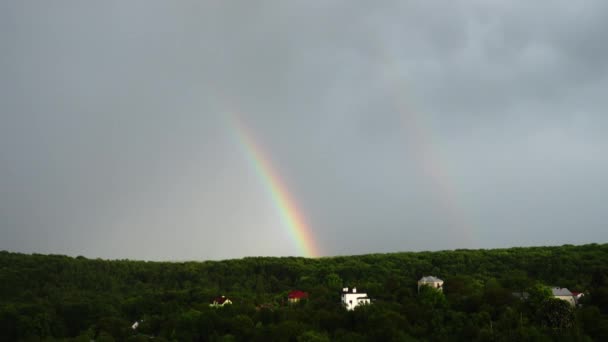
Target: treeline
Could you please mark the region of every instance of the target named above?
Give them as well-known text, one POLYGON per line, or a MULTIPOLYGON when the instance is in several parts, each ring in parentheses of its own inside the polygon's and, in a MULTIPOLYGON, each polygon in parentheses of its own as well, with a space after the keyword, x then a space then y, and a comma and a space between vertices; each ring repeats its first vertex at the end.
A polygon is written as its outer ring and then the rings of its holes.
POLYGON ((433 341, 460 340, 464 341, 559 340, 567 341, 608 340, 608 244, 591 244, 580 246, 543 247, 379 254, 311 259, 292 257, 278 258, 260 257, 221 261, 193 262, 148 262, 121 260, 113 261, 54 255, 29 255, 0 251, 0 341, 52 341, 56 340, 95 341, 226 341, 433 341), (341 306, 339 290, 344 286, 355 287, 372 297, 372 304, 348 312, 341 306), (558 286, 585 293, 578 307, 572 308, 566 302, 551 298, 546 286, 558 286), (417 281, 424 275, 435 275, 445 280, 444 292, 425 290, 418 294, 417 281), (287 293, 296 289, 308 292, 311 298, 296 305, 287 305, 287 293), (209 307, 210 300, 220 295, 226 295, 234 303, 218 309, 209 307), (528 294, 525 300, 513 296, 514 292, 528 294), (139 323, 137 329, 130 328, 135 321, 139 323))

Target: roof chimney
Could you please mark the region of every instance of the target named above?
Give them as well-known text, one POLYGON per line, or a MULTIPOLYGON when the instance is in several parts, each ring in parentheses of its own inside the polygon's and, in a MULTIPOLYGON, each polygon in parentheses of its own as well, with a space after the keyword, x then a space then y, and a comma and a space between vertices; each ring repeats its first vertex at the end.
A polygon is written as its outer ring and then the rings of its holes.
POLYGON ((356 289, 357 288, 353 287, 352 292, 355 293, 356 293, 356 289))
POLYGON ((346 288, 343 288, 343 292, 348 292, 349 288, 348 287, 344 287, 346 288))

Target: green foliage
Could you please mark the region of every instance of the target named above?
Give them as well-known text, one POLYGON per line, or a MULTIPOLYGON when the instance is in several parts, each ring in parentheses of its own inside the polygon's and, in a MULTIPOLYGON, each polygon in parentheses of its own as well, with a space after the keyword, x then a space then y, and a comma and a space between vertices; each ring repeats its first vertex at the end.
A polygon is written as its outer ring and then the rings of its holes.
POLYGON ((420 286, 418 297, 420 303, 424 306, 434 309, 438 309, 443 308, 447 306, 447 301, 442 291, 427 285, 420 286))
POLYGON ((556 298, 547 298, 542 303, 538 311, 538 316, 541 324, 544 326, 555 329, 562 329, 571 328, 574 324, 575 320, 574 311, 570 304, 563 300, 556 298))
POLYGON ((51 255, 30 255, 0 252, 0 341, 36 340, 101 341, 320 341, 370 341, 449 340, 464 341, 487 340, 507 341, 580 340, 608 340, 608 257, 608 245, 593 245, 381 254, 314 259, 290 257, 282 258, 246 258, 238 260, 199 262, 147 262, 120 260, 112 261, 51 255), (354 286, 367 291, 373 303, 347 312, 340 304, 339 292, 342 286, 354 286), (581 307, 573 308, 564 301, 553 299, 547 285, 558 285, 585 292, 581 307), (444 292, 428 287, 417 288, 417 279, 430 274, 444 279, 444 292), (296 289, 308 292, 311 298, 296 305, 287 305, 287 292, 296 289), (225 294, 234 304, 216 309, 209 307, 210 299, 225 294), (140 322, 136 330, 130 327, 135 321, 140 322), (512 293, 526 294, 526 299, 512 293))
POLYGON ((528 289, 530 303, 531 303, 537 306, 541 305, 543 302, 552 297, 551 289, 548 287, 540 283, 537 283, 528 289))
POLYGON ((335 290, 333 291, 338 291, 342 286, 342 280, 337 274, 333 273, 332 273, 326 276, 326 282, 328 289, 335 290))
POLYGON ((307 331, 299 336, 298 335, 297 342, 328 342, 330 341, 329 337, 328 337, 324 334, 311 330, 312 331, 307 331))

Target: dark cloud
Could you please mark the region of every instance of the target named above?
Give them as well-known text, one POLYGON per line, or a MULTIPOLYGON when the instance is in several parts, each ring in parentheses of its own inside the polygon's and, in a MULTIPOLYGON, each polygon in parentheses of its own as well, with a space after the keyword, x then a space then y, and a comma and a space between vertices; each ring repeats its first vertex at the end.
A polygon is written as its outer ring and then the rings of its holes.
POLYGON ((608 27, 606 2, 498 1, 400 2, 304 1, 140 3, 4 2, 0 5, 0 75, 0 249, 151 259, 192 259, 236 257, 246 255, 287 255, 299 253, 263 184, 248 161, 228 119, 228 113, 238 113, 269 157, 312 227, 318 245, 326 255, 405 250, 571 243, 607 240, 602 196, 608 191, 605 117, 608 57, 603 37, 608 27))

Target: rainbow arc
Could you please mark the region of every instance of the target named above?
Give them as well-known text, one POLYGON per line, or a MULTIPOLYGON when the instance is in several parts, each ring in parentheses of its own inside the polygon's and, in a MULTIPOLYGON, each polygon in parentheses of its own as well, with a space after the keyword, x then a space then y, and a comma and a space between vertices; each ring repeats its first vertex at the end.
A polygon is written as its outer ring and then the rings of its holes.
POLYGON ((266 188, 271 198, 273 203, 280 215, 281 220, 283 224, 288 230, 293 241, 297 247, 301 255, 307 257, 318 257, 320 254, 313 238, 312 232, 305 219, 304 216, 298 208, 287 187, 262 148, 257 144, 253 134, 244 123, 237 115, 233 114, 231 118, 232 124, 241 146, 245 152, 256 173, 266 188))

